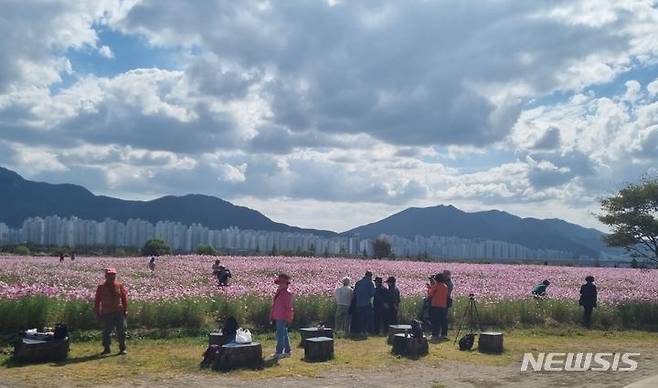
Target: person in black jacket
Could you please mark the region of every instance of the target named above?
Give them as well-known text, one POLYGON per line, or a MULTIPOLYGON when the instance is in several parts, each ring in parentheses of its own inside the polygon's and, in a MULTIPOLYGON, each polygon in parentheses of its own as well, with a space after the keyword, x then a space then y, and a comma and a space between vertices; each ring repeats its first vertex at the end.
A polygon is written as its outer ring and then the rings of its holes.
POLYGON ((583 315, 583 325, 588 328, 590 327, 593 308, 597 306, 597 288, 594 284, 594 276, 587 276, 585 280, 586 280, 586 284, 582 285, 580 289, 580 296, 579 305, 583 306, 584 310, 583 315))
POLYGON ((374 314, 372 333, 376 335, 382 332, 386 334, 388 330, 388 313, 390 302, 390 295, 389 290, 383 287, 383 279, 379 277, 374 278, 375 287, 375 291, 373 300, 374 314))
POLYGON ((388 325, 398 325, 398 316, 400 301, 400 292, 396 285, 396 277, 390 276, 386 281, 388 288, 389 293, 390 301, 388 312, 388 325))

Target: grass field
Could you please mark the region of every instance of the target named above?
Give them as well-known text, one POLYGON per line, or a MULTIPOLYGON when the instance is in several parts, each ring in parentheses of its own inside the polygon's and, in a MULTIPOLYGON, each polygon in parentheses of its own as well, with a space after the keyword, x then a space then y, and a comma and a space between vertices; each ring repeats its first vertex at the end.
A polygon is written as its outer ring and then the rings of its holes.
MULTIPOLYGON (((372 337, 366 341, 355 341, 337 338, 335 348, 336 356, 333 360, 323 363, 307 363, 302 360, 303 350, 296 347, 292 358, 283 360, 278 363, 267 362, 263 370, 238 370, 226 374, 198 369, 202 354, 207 344, 207 338, 203 336, 154 340, 150 339, 130 340, 128 344, 129 352, 127 356, 109 356, 101 357, 97 354, 101 349, 99 340, 72 342, 70 358, 63 362, 24 366, 12 364, 7 354, 0 355, 0 376, 7 382, 15 382, 21 386, 51 386, 53 377, 57 376, 60 385, 84 386, 109 383, 119 385, 164 384, 168 381, 193 381, 203 386, 207 382, 236 384, 241 381, 250 382, 280 377, 297 378, 325 376, 334 372, 342 374, 350 373, 361 374, 376 373, 381 370, 401 370, 418 366, 431 368, 451 363, 469 365, 503 371, 518 370, 523 352, 552 351, 608 351, 632 351, 641 352, 640 369, 646 364, 645 374, 654 370, 648 365, 658 359, 658 334, 632 331, 621 332, 585 331, 575 328, 556 330, 513 330, 505 333, 505 352, 501 355, 487 355, 476 352, 461 352, 450 342, 430 345, 430 354, 418 360, 411 360, 392 356, 384 337, 372 337)), ((274 348, 273 334, 256 335, 255 340, 262 342, 265 356, 271 354, 274 348)), ((295 344, 300 338, 293 334, 291 339, 295 344)))

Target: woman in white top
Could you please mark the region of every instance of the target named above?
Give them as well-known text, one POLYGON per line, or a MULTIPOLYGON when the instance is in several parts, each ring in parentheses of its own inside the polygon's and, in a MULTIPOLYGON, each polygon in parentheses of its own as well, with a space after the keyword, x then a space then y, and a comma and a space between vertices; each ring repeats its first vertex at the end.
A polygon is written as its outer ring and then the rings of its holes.
POLYGON ((349 309, 353 294, 353 290, 350 286, 351 281, 349 277, 344 277, 342 280, 342 287, 338 287, 335 291, 336 308, 335 321, 335 327, 336 331, 342 331, 347 335, 349 332, 349 324, 350 320, 349 313, 349 309))

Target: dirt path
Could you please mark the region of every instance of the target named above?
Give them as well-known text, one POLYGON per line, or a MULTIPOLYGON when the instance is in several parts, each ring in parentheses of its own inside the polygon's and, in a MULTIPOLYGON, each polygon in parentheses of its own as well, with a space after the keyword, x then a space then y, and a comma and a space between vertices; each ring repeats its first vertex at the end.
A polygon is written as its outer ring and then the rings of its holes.
MULTIPOLYGON (((586 387, 590 388, 605 387, 620 387, 658 374, 658 364, 655 352, 646 351, 638 359, 638 369, 633 372, 521 372, 518 361, 503 367, 477 365, 469 363, 444 362, 439 365, 428 365, 420 361, 410 366, 383 369, 375 368, 364 370, 332 369, 316 377, 306 377, 296 376, 265 379, 243 379, 224 374, 210 375, 185 375, 165 380, 158 379, 157 376, 137 376, 133 379, 116 384, 100 385, 100 387, 112 387, 131 388, 156 386, 165 388, 172 387, 192 387, 203 388, 218 387, 261 388, 265 386, 279 386, 288 388, 331 387, 442 387, 586 387)), ((13 382, 6 387, 21 387, 20 382, 13 382)))

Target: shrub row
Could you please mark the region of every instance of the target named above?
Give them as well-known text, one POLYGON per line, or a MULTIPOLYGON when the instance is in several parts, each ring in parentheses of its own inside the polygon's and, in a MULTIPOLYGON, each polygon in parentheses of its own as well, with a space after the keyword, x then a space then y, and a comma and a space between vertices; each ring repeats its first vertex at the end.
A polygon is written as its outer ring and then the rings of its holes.
MULTIPOLYGON (((254 296, 244 296, 232 299, 188 299, 176 301, 146 302, 132 302, 129 306, 129 327, 133 329, 163 329, 180 328, 197 330, 202 329, 210 330, 220 325, 227 316, 235 316, 242 325, 261 331, 269 329, 269 298, 254 296)), ((38 296, 33 296, 12 300, 0 300, 0 333, 6 334, 33 327, 53 326, 58 322, 65 322, 71 330, 80 331, 98 328, 91 301, 66 301, 38 296)), ((524 300, 509 300, 477 305, 480 322, 484 327, 509 328, 524 328, 542 326, 575 325, 579 323, 582 311, 574 301, 528 299, 524 300)), ((593 323, 594 328, 607 329, 616 328, 658 331, 658 303, 626 303, 619 305, 607 305, 595 309, 593 323)), ((300 327, 322 323, 332 326, 335 307, 331 298, 318 296, 300 296, 295 299, 295 319, 292 327, 300 327)), ((407 322, 420 316, 423 301, 416 296, 402 299, 399 317, 400 322, 407 322)), ((449 317, 452 327, 463 320, 469 299, 456 299, 454 307, 450 309, 449 317)))

